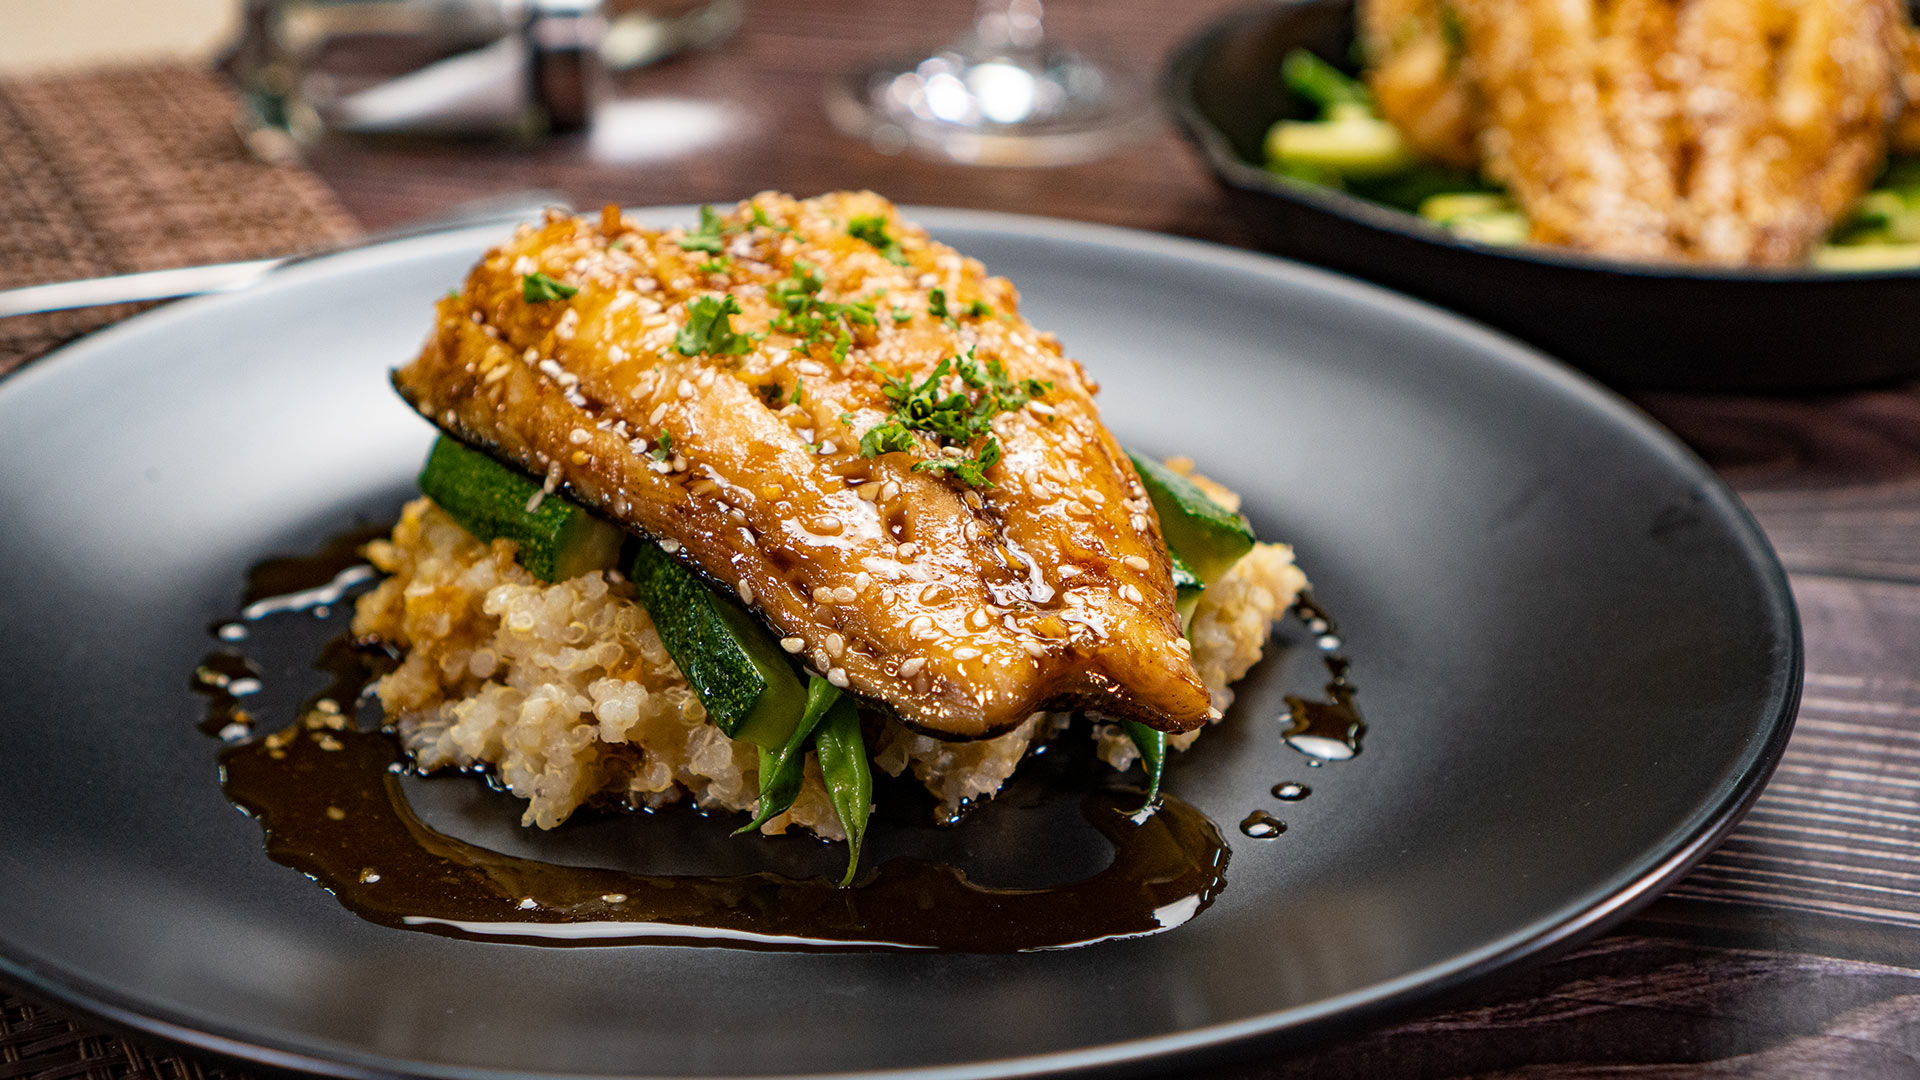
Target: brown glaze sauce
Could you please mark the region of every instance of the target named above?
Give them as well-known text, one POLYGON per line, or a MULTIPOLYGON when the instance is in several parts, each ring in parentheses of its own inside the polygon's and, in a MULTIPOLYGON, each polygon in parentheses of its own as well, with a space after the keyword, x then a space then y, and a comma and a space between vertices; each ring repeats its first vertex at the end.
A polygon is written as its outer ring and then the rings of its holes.
POLYGON ((1282 737, 1288 746, 1308 757, 1308 765, 1317 767, 1326 762, 1347 760, 1359 754, 1365 725, 1356 701, 1356 688, 1349 679, 1351 664, 1342 652, 1342 641, 1332 617, 1316 603, 1310 592, 1302 592, 1291 611, 1313 635, 1328 673, 1324 700, 1313 700, 1295 694, 1284 697, 1289 711, 1288 726, 1282 737))
POLYGON ((1081 880, 1034 890, 978 886, 955 866, 902 856, 863 873, 855 886, 762 873, 727 876, 653 875, 562 865, 502 854, 437 831, 415 815, 399 782, 409 768, 393 736, 355 724, 359 704, 391 659, 340 634, 326 644, 318 666, 333 675, 333 683, 307 701, 295 723, 263 738, 251 738, 260 721, 243 706, 260 670, 231 648, 298 611, 324 615, 359 581, 357 548, 380 529, 345 536, 314 557, 263 562, 248 584, 246 614, 213 630, 229 647, 211 654, 194 675, 193 687, 209 698, 204 730, 233 743, 220 754, 227 797, 261 823, 270 857, 313 878, 355 914, 382 925, 472 939, 544 945, 677 944, 770 950, 921 949, 999 953, 1061 948, 1163 932, 1205 911, 1224 887, 1229 851, 1216 826, 1196 808, 1169 795, 1152 814, 1131 815, 1138 792, 1093 790, 1081 806, 1086 821, 1114 846, 1111 865, 1081 880))

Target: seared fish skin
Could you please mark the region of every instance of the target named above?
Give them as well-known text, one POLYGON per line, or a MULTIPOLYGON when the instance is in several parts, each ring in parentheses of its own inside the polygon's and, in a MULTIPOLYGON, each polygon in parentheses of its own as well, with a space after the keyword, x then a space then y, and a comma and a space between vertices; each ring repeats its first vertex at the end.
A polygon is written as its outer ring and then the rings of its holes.
POLYGON ((1177 733, 1204 724, 1210 707, 1183 636, 1159 523, 1138 477, 1097 413, 1094 385, 1054 341, 1019 318, 1014 287, 902 221, 891 204, 871 193, 838 193, 803 202, 769 192, 697 230, 646 231, 610 208, 597 220, 554 215, 485 256, 460 291, 440 301, 435 329, 418 358, 393 374, 396 388, 417 410, 454 436, 517 465, 608 517, 653 538, 755 610, 792 651, 831 681, 889 707, 906 723, 941 738, 981 738, 1010 729, 1041 708, 1091 708, 1177 733), (968 453, 922 430, 868 457, 861 437, 899 415, 887 387, 921 383, 947 360, 942 394, 969 392, 952 373, 955 358, 1004 365, 1005 381, 1041 392, 990 419, 999 460, 972 441, 985 484, 915 466, 968 453), (739 313, 705 320, 728 297, 739 313))
POLYGON ((1920 41, 1897 0, 1363 0, 1360 11, 1371 63, 1368 78, 1384 114, 1429 156, 1458 164, 1478 157, 1488 175, 1508 186, 1529 215, 1534 241, 1614 257, 1724 265, 1787 266, 1802 263, 1870 184, 1888 147, 1920 146, 1920 41))

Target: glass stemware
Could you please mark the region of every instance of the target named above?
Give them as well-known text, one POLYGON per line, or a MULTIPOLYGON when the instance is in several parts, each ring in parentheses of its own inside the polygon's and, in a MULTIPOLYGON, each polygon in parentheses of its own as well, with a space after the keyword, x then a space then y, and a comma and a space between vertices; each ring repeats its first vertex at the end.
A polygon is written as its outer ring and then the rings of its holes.
POLYGON ((1150 131, 1155 120, 1143 88, 1124 74, 1098 65, 1045 33, 1041 0, 981 0, 974 25, 966 36, 922 58, 896 63, 881 63, 846 74, 829 86, 827 112, 837 127, 887 152, 912 150, 974 165, 1059 165, 1096 159, 1150 131))

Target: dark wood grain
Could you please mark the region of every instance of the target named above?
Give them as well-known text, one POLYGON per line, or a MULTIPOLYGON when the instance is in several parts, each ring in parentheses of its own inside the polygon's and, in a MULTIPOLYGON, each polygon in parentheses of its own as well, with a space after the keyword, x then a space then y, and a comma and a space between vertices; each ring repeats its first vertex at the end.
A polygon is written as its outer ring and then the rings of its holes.
MULTIPOLYGON (((1769 535, 1784 564, 1792 571, 1920 582, 1920 390, 1919 386, 1809 398, 1690 395, 1642 395, 1638 402, 1682 436, 1734 485, 1769 535)), ((1920 657, 1920 642, 1902 642, 1909 666, 1920 657)))

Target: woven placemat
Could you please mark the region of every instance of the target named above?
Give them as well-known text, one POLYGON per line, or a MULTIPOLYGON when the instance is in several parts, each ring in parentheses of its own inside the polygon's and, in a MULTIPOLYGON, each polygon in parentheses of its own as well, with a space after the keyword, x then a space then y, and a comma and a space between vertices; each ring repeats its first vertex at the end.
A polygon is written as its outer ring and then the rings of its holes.
MULTIPOLYGON (((251 157, 232 126, 237 102, 216 73, 166 66, 0 81, 0 288, 307 251, 351 240, 359 230, 320 180, 296 164, 266 164, 251 157)), ((238 1074, 152 1050, 71 1022, 62 1015, 0 993, 0 1080, 201 1080, 233 1080, 238 1074)), ((0 375, 66 342, 153 305, 128 304, 0 319, 0 375)))
MULTIPOLYGON (((173 66, 0 81, 0 288, 307 251, 348 240, 358 232, 352 220, 319 179, 296 164, 268 164, 251 157, 232 124, 237 105, 227 84, 215 73, 173 66)), ((118 305, 0 319, 0 375, 63 343, 142 309, 142 305, 118 305)))

